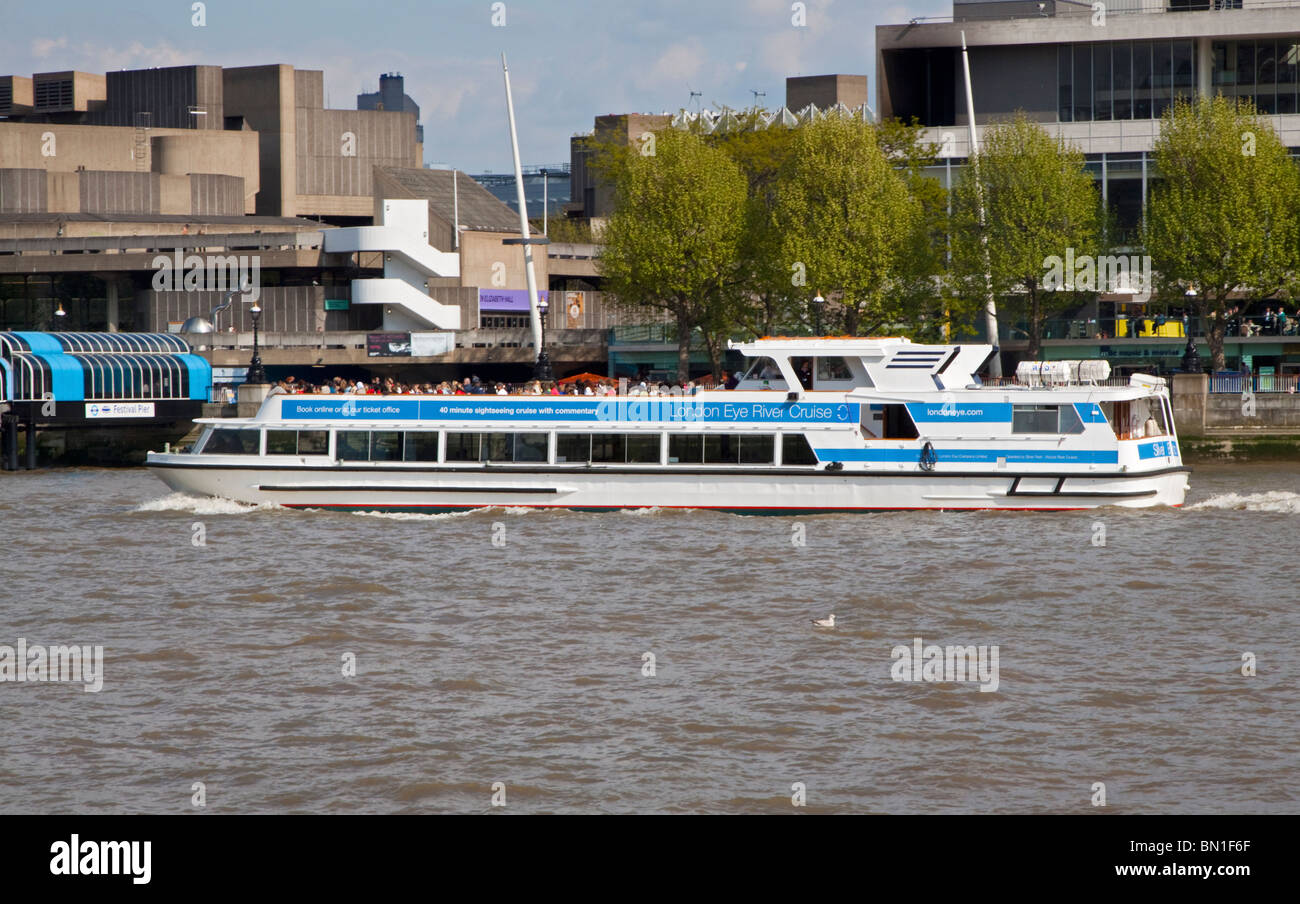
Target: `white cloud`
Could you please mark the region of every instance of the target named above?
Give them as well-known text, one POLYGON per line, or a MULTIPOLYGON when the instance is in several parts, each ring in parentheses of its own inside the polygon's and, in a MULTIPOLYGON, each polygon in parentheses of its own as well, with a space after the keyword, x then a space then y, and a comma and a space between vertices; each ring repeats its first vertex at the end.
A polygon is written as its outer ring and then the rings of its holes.
POLYGON ((39 58, 44 58, 50 56, 54 51, 66 48, 68 43, 66 37, 61 37, 57 39, 42 38, 34 39, 31 43, 31 52, 34 57, 39 58))

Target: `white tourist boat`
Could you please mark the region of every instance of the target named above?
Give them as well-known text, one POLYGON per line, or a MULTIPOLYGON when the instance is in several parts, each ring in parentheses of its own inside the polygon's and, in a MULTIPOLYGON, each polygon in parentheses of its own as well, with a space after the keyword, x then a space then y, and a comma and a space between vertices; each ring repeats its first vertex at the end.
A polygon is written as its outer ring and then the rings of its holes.
POLYGON ((1104 361, 1022 364, 1015 384, 984 386, 977 374, 992 352, 988 345, 918 345, 903 339, 836 339, 782 338, 734 345, 754 362, 734 391, 706 391, 693 395, 590 397, 561 396, 271 395, 253 419, 207 419, 201 437, 187 453, 149 453, 148 466, 171 488, 186 493, 300 508, 440 512, 499 506, 578 509, 703 508, 742 513, 802 513, 912 509, 1077 509, 1108 505, 1133 507, 1182 505, 1188 483, 1173 425, 1168 389, 1162 379, 1134 374, 1126 385, 1103 385, 1110 371, 1104 361))

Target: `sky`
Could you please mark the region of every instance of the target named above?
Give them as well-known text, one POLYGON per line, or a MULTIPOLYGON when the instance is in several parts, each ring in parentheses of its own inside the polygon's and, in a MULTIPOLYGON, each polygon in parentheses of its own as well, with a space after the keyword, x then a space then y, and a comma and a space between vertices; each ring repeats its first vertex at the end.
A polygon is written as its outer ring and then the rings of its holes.
POLYGON ((632 112, 657 113, 702 106, 744 108, 757 101, 772 110, 782 105, 787 75, 867 74, 875 108, 875 25, 904 23, 915 16, 949 16, 952 0, 804 0, 804 26, 793 25, 795 4, 787 0, 425 0, 209 0, 201 5, 190 0, 0 0, 0 75, 76 69, 91 72, 195 64, 233 66, 280 63, 324 71, 327 107, 355 109, 357 93, 376 91, 381 72, 403 73, 407 92, 421 108, 426 162, 477 173, 512 170, 500 54, 508 54, 523 165, 568 162, 570 136, 591 130, 595 115, 632 112))

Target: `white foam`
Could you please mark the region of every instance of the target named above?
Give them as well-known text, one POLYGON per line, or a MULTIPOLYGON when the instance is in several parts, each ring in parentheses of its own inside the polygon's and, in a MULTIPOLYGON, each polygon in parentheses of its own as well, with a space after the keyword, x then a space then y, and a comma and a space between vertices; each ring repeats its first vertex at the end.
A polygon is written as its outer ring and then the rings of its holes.
POLYGON ((1300 493, 1285 491, 1267 491, 1260 493, 1246 494, 1230 493, 1218 494, 1187 507, 1193 510, 1207 510, 1212 509, 1269 512, 1288 514, 1300 514, 1300 493))
POLYGON ((272 503, 254 504, 247 504, 224 498, 191 496, 180 492, 175 492, 167 496, 141 504, 133 511, 140 512, 185 512, 198 515, 234 515, 260 511, 280 510, 284 507, 272 503))
POLYGON ((356 511, 350 513, 359 516, 392 520, 397 521, 436 521, 463 517, 488 511, 487 507, 461 511, 447 512, 393 512, 371 511, 356 511))

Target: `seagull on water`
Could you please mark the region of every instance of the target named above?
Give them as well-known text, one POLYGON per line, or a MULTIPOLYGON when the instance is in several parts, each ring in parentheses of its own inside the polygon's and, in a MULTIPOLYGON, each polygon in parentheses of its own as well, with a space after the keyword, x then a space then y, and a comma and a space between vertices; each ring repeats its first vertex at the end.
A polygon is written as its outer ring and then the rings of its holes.
POLYGON ((815 619, 810 619, 815 626, 828 628, 835 627, 835 616, 832 612, 827 618, 815 619))

